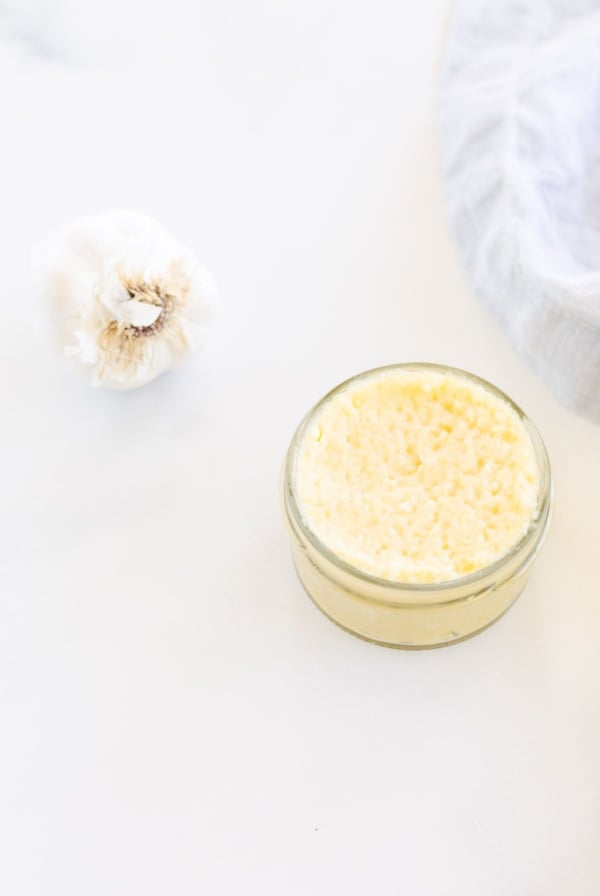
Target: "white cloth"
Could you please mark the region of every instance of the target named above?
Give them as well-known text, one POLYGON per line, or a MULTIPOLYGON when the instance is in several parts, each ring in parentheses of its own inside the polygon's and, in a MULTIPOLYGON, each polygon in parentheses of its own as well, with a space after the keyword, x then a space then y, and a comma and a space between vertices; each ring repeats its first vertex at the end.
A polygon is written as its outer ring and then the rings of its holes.
POLYGON ((441 97, 441 146, 448 205, 452 226, 477 295, 492 310, 507 331, 513 344, 566 405, 600 424, 600 0, 459 0, 450 30, 443 71, 441 97))

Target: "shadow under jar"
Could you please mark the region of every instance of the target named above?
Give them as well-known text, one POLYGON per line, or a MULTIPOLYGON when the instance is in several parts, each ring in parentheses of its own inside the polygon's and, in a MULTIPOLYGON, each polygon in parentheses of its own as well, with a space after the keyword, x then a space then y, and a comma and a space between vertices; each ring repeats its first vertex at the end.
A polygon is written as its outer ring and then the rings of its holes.
MULTIPOLYGON (((434 364, 415 363, 394 365, 362 373, 336 387, 309 412, 299 426, 290 445, 282 475, 282 505, 289 530, 295 567, 302 585, 318 607, 339 626, 364 639, 387 646, 412 649, 443 646, 481 632, 506 612, 522 591, 549 528, 553 491, 549 459, 539 432, 526 415, 513 401, 491 384, 465 371, 434 364), (302 500, 299 487, 299 469, 310 433, 319 441, 322 422, 332 402, 346 402, 344 413, 352 414, 353 389, 368 395, 369 386, 379 381, 410 378, 427 380, 430 374, 434 383, 432 396, 438 395, 434 382, 438 381, 478 393, 492 403, 491 420, 495 420, 493 405, 505 409, 527 442, 530 461, 536 467, 536 482, 531 511, 518 538, 486 563, 470 571, 468 562, 462 566, 469 571, 444 577, 443 570, 434 570, 433 581, 402 581, 402 570, 380 575, 375 556, 372 564, 365 553, 356 563, 350 550, 340 550, 335 538, 328 536, 302 500)), ((387 431, 404 427, 409 433, 421 426, 418 420, 407 420, 401 408, 394 411, 387 431)), ((331 505, 334 509, 327 517, 335 527, 336 506, 343 514, 345 496, 358 486, 350 480, 331 505)), ((352 446, 342 445, 338 466, 353 462, 352 446)), ((482 496, 475 492, 472 508, 465 504, 465 517, 473 515, 482 496)), ((317 471, 313 492, 328 488, 331 499, 331 482, 322 483, 317 471)), ((464 434, 464 451, 459 452, 459 458, 468 457, 470 439, 464 434)), ((424 526, 415 508, 414 535, 424 526)), ((474 557, 486 538, 482 534, 473 545, 474 557)), ((394 481, 390 480, 391 520, 393 516, 394 481)), ((368 528, 368 522, 358 521, 356 538, 361 539, 360 526, 368 528)), ((467 407, 455 417, 462 421, 469 416, 467 407)), ((398 442, 392 439, 388 450, 393 453, 398 442)), ((373 475, 377 477, 379 467, 375 455, 373 475)), ((485 457, 478 461, 480 468, 487 463, 485 457)), ((459 430, 470 432, 461 421, 459 430)), ((336 430, 338 441, 345 437, 336 430)), ((430 400, 425 395, 425 408, 430 400)), ((480 523, 485 531, 485 519, 480 523)))

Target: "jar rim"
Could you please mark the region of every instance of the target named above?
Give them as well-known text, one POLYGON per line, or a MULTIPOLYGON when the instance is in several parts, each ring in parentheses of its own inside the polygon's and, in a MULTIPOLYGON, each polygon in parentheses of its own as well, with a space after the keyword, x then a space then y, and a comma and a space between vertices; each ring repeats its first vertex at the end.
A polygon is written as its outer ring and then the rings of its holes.
POLYGON ((431 362, 404 362, 380 366, 363 371, 345 380, 333 388, 314 405, 302 419, 293 436, 286 457, 284 468, 284 501, 286 512, 301 534, 313 548, 336 568, 355 579, 391 592, 410 593, 424 597, 474 586, 499 573, 529 547, 536 552, 542 541, 550 520, 553 492, 553 485, 549 457, 541 434, 531 419, 514 400, 495 385, 473 373, 460 368, 431 362), (492 563, 464 576, 433 583, 407 582, 381 578, 365 571, 344 560, 327 546, 312 529, 303 513, 295 490, 296 474, 296 462, 304 433, 317 413, 333 398, 358 381, 396 370, 426 370, 452 374, 478 384, 509 404, 525 426, 533 444, 540 473, 540 486, 536 511, 524 535, 511 548, 492 563))

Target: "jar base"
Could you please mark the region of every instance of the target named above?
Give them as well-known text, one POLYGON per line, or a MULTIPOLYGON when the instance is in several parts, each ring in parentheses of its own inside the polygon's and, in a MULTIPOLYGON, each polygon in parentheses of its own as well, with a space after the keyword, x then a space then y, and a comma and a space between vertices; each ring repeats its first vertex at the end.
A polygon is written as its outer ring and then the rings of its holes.
POLYGON ((294 559, 294 568, 299 582, 303 590, 320 613, 339 628, 360 640, 378 646, 399 650, 415 651, 436 649, 462 643, 484 632, 501 619, 512 607, 524 589, 525 582, 514 595, 511 601, 493 618, 487 621, 484 625, 462 634, 456 633, 455 637, 429 643, 393 642, 371 637, 361 632, 354 630, 337 619, 323 608, 311 593, 304 582, 294 559))

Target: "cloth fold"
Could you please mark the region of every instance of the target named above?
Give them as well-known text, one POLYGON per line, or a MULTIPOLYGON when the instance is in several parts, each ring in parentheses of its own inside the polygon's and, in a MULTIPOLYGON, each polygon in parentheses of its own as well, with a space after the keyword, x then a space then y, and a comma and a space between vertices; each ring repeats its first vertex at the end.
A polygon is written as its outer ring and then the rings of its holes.
POLYGON ((600 424, 600 0, 459 0, 451 25, 442 74, 440 105, 440 127, 442 162, 451 225, 477 296, 490 308, 506 330, 513 344, 566 406, 600 424))

